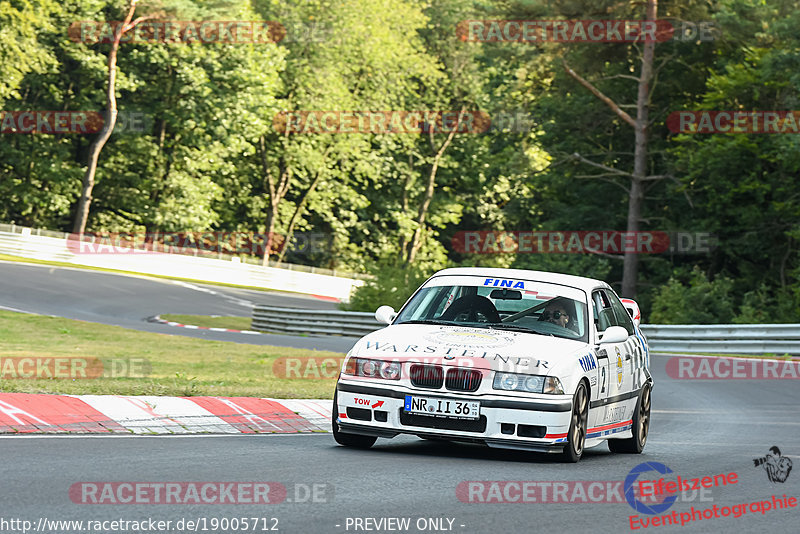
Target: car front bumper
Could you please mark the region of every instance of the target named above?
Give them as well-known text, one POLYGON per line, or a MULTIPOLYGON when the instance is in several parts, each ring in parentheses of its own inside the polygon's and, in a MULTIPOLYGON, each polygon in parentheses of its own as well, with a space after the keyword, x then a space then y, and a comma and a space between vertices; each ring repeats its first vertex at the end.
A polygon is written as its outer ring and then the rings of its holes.
POLYGON ((474 394, 406 387, 393 384, 389 386, 369 382, 341 380, 337 383, 337 404, 334 408, 341 432, 391 438, 401 433, 459 441, 482 442, 492 447, 530 450, 542 452, 560 452, 566 442, 571 417, 572 399, 567 395, 538 395, 532 398, 491 394, 474 394), (405 413, 405 395, 411 395, 445 400, 476 401, 481 402, 479 419, 462 419, 405 413))

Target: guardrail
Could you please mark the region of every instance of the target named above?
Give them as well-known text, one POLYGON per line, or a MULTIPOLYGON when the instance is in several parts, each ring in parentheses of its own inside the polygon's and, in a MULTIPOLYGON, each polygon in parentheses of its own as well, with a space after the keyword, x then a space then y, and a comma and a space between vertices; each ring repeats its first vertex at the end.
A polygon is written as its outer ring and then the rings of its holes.
POLYGON ((253 310, 252 329, 258 331, 277 332, 281 333, 318 335, 323 334, 334 334, 355 337, 360 337, 385 326, 376 320, 373 313, 361 312, 331 311, 313 310, 256 305, 253 310))
POLYGON ((0 225, 0 253, 27 258, 59 262, 146 274, 151 274, 203 281, 240 285, 268 289, 275 289, 335 298, 344 301, 348 301, 354 288, 363 284, 363 280, 314 272, 302 272, 299 268, 311 271, 312 267, 284 264, 280 267, 266 267, 259 264, 244 263, 239 256, 223 255, 224 259, 204 257, 184 254, 146 251, 118 248, 115 253, 73 253, 74 247, 68 247, 67 240, 69 234, 9 225, 0 225))
MULTIPOLYGON (((651 350, 673 352, 695 352, 750 354, 800 354, 800 324, 780 324, 776 325, 642 325, 641 329, 647 337, 651 350)), ((354 337, 360 337, 385 326, 376 320, 373 313, 361 312, 323 311, 255 305, 253 312, 252 330, 297 334, 322 335, 333 334, 354 337)))
POLYGON ((754 354, 800 354, 800 324, 784 324, 738 325, 731 324, 727 325, 641 325, 653 350, 673 352, 695 352, 754 354))

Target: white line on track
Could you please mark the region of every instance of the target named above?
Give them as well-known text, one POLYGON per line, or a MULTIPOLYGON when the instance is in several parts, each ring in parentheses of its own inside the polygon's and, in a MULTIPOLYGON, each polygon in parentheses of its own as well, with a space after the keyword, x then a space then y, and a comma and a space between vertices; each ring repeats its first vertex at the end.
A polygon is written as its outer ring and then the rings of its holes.
POLYGON ((173 280, 172 282, 176 285, 189 289, 217 296, 234 303, 249 308, 253 308, 255 304, 251 301, 234 297, 200 286, 186 282, 173 280))
POLYGON ((14 312, 27 314, 34 315, 40 315, 38 313, 23 310, 11 307, 0 305, 0 309, 1 309, 14 312))

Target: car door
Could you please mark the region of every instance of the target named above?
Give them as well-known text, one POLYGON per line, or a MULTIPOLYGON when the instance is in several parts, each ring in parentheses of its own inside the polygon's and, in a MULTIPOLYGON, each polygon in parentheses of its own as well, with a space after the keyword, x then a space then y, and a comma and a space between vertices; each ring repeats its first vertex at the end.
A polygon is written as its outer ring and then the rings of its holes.
MULTIPOLYGON (((618 423, 623 420, 626 415, 630 415, 626 407, 618 404, 619 400, 627 392, 631 391, 631 384, 630 369, 630 364, 625 358, 629 350, 626 342, 602 344, 597 349, 599 372, 597 388, 597 396, 589 406, 595 410, 590 410, 589 429, 589 437, 599 437, 609 430, 608 426, 618 423)), ((602 288, 593 291, 592 298, 597 332, 601 334, 608 328, 612 326, 623 326, 619 321, 614 310, 611 293, 602 288)))
POLYGON ((641 388, 644 376, 643 370, 647 367, 645 363, 645 348, 641 339, 636 334, 636 329, 630 315, 622 303, 613 291, 607 291, 618 326, 625 328, 628 333, 628 340, 624 343, 621 351, 623 356, 624 379, 628 382, 622 389, 621 393, 632 393, 636 392, 641 388))

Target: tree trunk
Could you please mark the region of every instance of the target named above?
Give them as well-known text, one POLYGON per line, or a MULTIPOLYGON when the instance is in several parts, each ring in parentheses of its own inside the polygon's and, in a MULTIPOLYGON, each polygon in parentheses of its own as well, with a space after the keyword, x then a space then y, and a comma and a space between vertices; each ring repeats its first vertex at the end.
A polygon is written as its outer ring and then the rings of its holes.
MULTIPOLYGON (((409 192, 414 180, 414 162, 413 155, 410 153, 408 157, 409 161, 409 170, 404 182, 401 199, 401 206, 402 214, 409 212, 409 192)), ((408 240, 406 235, 402 230, 402 224, 400 233, 399 242, 400 259, 402 260, 408 245, 408 240)))
POLYGON ((279 163, 279 178, 277 184, 275 181, 269 167, 267 159, 266 144, 263 134, 259 139, 262 170, 266 184, 265 190, 269 193, 269 206, 266 219, 266 232, 262 265, 268 266, 274 243, 274 231, 279 215, 278 209, 281 201, 285 196, 288 190, 290 184, 289 176, 290 174, 282 158, 279 163))
POLYGON ((82 191, 79 200, 72 233, 84 234, 92 201, 92 193, 95 182, 96 170, 100 153, 112 133, 117 117, 117 110, 115 92, 117 54, 122 34, 128 30, 136 8, 137 0, 130 0, 130 7, 124 23, 117 28, 108 59, 108 72, 107 105, 106 115, 103 127, 99 135, 92 143, 89 148, 88 166, 82 184, 82 191))
POLYGON ((322 172, 318 172, 316 176, 310 185, 302 194, 290 219, 287 229, 284 244, 279 253, 276 263, 278 266, 282 261, 285 256, 293 235, 294 228, 299 217, 302 213, 308 200, 308 196, 313 192, 320 181, 321 180, 322 172))
POLYGON ((266 231, 264 247, 263 266, 269 266, 269 259, 274 241, 273 236, 277 214, 277 205, 271 204, 267 214, 266 223, 266 231))
MULTIPOLYGON (((642 65, 638 84, 637 103, 637 112, 635 127, 634 169, 630 187, 627 226, 627 233, 638 232, 644 196, 643 180, 646 176, 648 152, 649 86, 653 71, 653 66, 655 42, 651 39, 644 43, 642 65)), ((637 251, 627 251, 624 256, 623 277, 621 292, 623 297, 635 298, 638 274, 638 264, 639 257, 637 251)), ((646 20, 655 21, 657 16, 657 0, 648 0, 647 7, 646 20)))
MULTIPOLYGON (((286 235, 284 241, 284 245, 281 250, 277 259, 277 264, 280 264, 285 256, 288 247, 292 239, 294 228, 299 217, 303 212, 309 196, 315 189, 321 180, 325 169, 319 169, 311 183, 308 187, 302 194, 298 202, 287 227, 286 235)), ((322 156, 323 164, 333 145, 329 145, 326 149, 322 156)))
MULTIPOLYGON (((435 153, 428 179, 425 194, 419 208, 416 222, 417 226, 415 230, 411 241, 408 245, 407 252, 406 264, 409 265, 414 261, 419 250, 422 244, 422 237, 429 207, 433 197, 435 189, 435 182, 436 176, 441 159, 454 137, 460 126, 465 107, 461 107, 455 126, 448 135, 446 139, 435 153)), ((429 135, 431 147, 433 147, 433 130, 431 129, 429 135)))
POLYGON ((408 245, 407 264, 411 264, 415 259, 417 253, 422 243, 422 233, 426 220, 428 210, 434 194, 435 186, 435 179, 441 157, 441 153, 437 153, 434 159, 429 175, 425 193, 423 200, 419 208, 416 222, 417 226, 410 242, 408 245))

